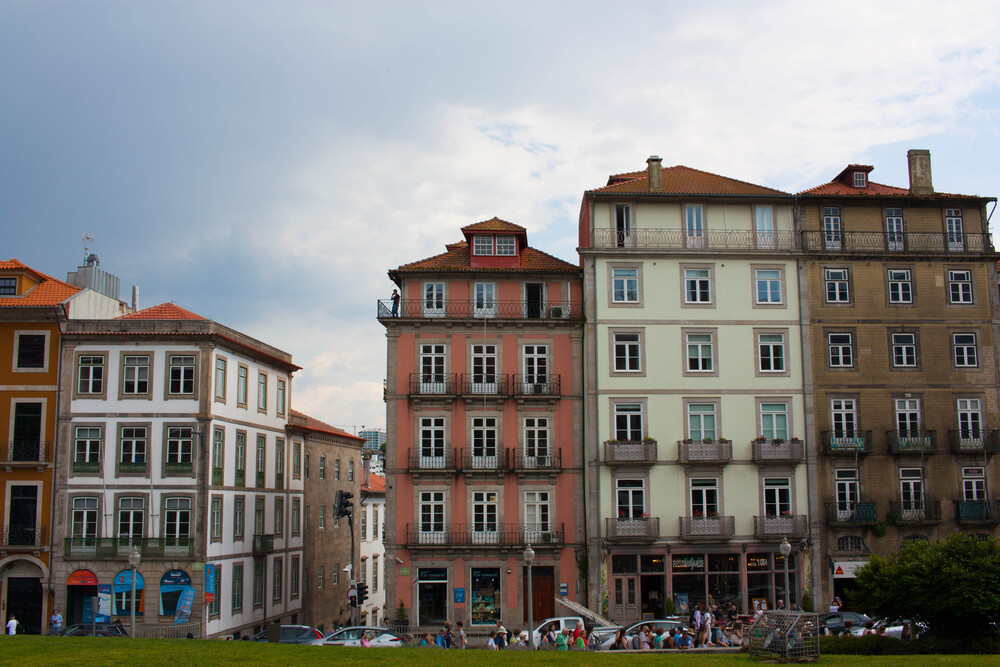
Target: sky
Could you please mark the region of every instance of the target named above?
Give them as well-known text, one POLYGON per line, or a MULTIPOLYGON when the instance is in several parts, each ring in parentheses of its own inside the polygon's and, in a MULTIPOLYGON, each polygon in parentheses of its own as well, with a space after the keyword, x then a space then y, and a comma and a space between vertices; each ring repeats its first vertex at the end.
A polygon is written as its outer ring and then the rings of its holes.
POLYGON ((609 174, 641 170, 650 156, 793 193, 831 180, 849 163, 873 164, 872 181, 907 187, 906 150, 930 149, 936 191, 1000 196, 1000 10, 994 1, 644 1, 338 1, 0 0, 0 254, 60 278, 83 262, 83 234, 91 234, 102 268, 120 277, 126 301, 137 284, 140 308, 170 301, 291 353, 302 369, 293 376, 292 407, 341 428, 385 427, 386 332, 377 320, 377 301, 392 293, 387 270, 444 251, 465 225, 497 216, 527 228, 530 245, 576 263, 576 226, 582 193, 605 184, 609 174))

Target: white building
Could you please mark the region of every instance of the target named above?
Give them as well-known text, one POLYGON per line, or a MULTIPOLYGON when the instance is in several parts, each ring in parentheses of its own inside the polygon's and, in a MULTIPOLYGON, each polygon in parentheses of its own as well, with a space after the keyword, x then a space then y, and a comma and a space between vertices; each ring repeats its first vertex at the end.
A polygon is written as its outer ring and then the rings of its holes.
POLYGON ((387 616, 392 610, 386 608, 384 531, 385 523, 385 478, 379 475, 372 474, 366 465, 364 469, 357 520, 359 525, 360 545, 360 563, 357 581, 368 584, 368 598, 359 611, 359 617, 363 625, 385 625, 387 616))

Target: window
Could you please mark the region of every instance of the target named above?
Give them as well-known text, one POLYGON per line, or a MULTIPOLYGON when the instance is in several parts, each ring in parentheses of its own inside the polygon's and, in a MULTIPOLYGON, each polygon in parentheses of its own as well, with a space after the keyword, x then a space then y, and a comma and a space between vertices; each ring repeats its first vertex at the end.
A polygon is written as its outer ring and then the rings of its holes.
POLYGON ((479 256, 489 256, 493 255, 493 236, 489 235, 475 235, 473 238, 473 254, 479 256))
POLYGON ((917 367, 916 340, 916 335, 913 333, 891 333, 891 347, 893 366, 898 367, 917 367))
POLYGON ((145 470, 145 466, 148 441, 148 432, 146 426, 123 426, 121 429, 120 466, 123 471, 132 466, 145 470))
POLYGON ((123 541, 128 545, 134 544, 141 546, 140 541, 145 535, 144 527, 145 523, 145 499, 141 497, 124 497, 119 499, 118 534, 119 541, 123 541))
POLYGON ((420 429, 419 433, 420 445, 420 467, 428 467, 445 468, 444 437, 444 417, 425 417, 420 419, 420 429))
POLYGON ((97 497, 77 497, 72 500, 71 535, 74 540, 79 542, 80 546, 84 546, 87 540, 91 540, 97 536, 98 501, 97 497))
POLYGON ((224 428, 213 428, 212 454, 213 484, 223 484, 224 452, 224 442, 225 432, 224 428))
POLYGON ((917 438, 920 434, 920 403, 919 399, 904 399, 895 399, 895 416, 897 431, 900 438, 917 438))
POLYGON ((614 354, 614 372, 638 372, 642 371, 641 362, 641 334, 637 332, 614 332, 613 336, 614 354))
POLYGON ((633 229, 631 217, 631 208, 629 204, 616 204, 614 210, 615 220, 616 246, 623 247, 630 244, 633 229))
POLYGON ((265 530, 265 498, 259 495, 255 500, 254 531, 254 535, 263 535, 265 530))
POLYGON ((472 419, 472 468, 496 468, 499 464, 497 453, 497 419, 493 417, 477 417, 472 419))
POLYGON ((865 551, 863 539, 861 536, 844 536, 837 539, 837 551, 865 551))
POLYGON ((277 415, 285 415, 286 403, 286 381, 279 379, 277 382, 277 395, 276 399, 277 415))
POLYGON ((690 482, 690 495, 692 518, 712 518, 718 516, 719 508, 719 491, 717 478, 692 478, 690 482))
POLYGON ((424 315, 430 317, 442 317, 445 315, 444 292, 444 283, 426 283, 424 286, 424 315))
POLYGON ((945 209, 945 215, 948 244, 948 249, 952 251, 960 251, 964 249, 963 213, 961 209, 945 209))
POLYGON ((527 467, 544 466, 548 464, 549 449, 548 444, 548 418, 524 418, 524 457, 523 464, 527 467))
POLYGON ((319 460, 319 467, 318 471, 319 479, 325 479, 326 460, 325 456, 321 456, 319 460))
POLYGON ((686 337, 687 359, 687 371, 692 373, 707 372, 712 372, 714 369, 714 355, 713 334, 709 333, 688 333, 686 337))
POLYGON ((308 478, 310 470, 310 457, 307 453, 304 458, 304 469, 305 477, 308 478))
POLYGON ((615 439, 621 441, 641 441, 643 438, 643 432, 642 405, 637 403, 615 403, 614 408, 615 430, 615 439))
POLYGON ((47 367, 46 360, 47 333, 18 333, 17 340, 16 369, 21 370, 29 370, 34 369, 43 370, 47 367))
POLYGON ((354 459, 348 461, 348 481, 353 483, 354 479, 354 459))
POLYGON ((902 208, 887 208, 885 211, 886 221, 887 249, 891 251, 903 250, 905 241, 902 212, 902 208))
POLYGON ((963 497, 964 501, 969 501, 978 502, 987 500, 987 494, 984 468, 962 468, 963 497))
POLYGON ((775 248, 775 234, 773 218, 773 210, 771 206, 763 205, 759 205, 755 207, 755 218, 757 245, 758 248, 775 248))
POLYGON ((616 479, 616 511, 619 519, 640 519, 646 514, 645 507, 644 481, 640 479, 616 479))
POLYGON ((234 541, 242 541, 244 536, 245 526, 245 500, 244 496, 234 496, 233 520, 234 532, 234 541))
POLYGON ((264 593, 264 561, 254 561, 253 603, 254 607, 260 607, 263 605, 264 593))
POLYGON ((242 432, 237 432, 236 437, 235 457, 236 475, 235 482, 237 486, 243 486, 245 483, 246 457, 246 435, 242 432))
POLYGON ((334 477, 333 477, 335 481, 340 481, 341 477, 341 460, 338 458, 334 460, 333 473, 334 477))
POLYGON ((515 238, 512 236, 496 236, 496 254, 499 256, 512 256, 516 255, 516 247, 515 238))
POLYGON ((974 368, 978 366, 976 339, 976 333, 955 333, 953 336, 953 343, 955 366, 960 367, 974 368))
POLYGON ((784 402, 776 402, 772 403, 760 403, 760 420, 761 428, 760 432, 767 440, 787 440, 789 435, 788 430, 788 404, 784 402))
POLYGON ((841 234, 841 224, 840 211, 839 207, 823 207, 823 229, 824 247, 828 250, 840 250, 842 241, 841 234))
POLYGON ((703 209, 701 205, 693 204, 688 204, 685 208, 685 224, 687 247, 692 247, 699 248, 704 247, 704 232, 703 209))
POLYGON ((949 293, 950 303, 955 304, 973 304, 973 295, 972 272, 969 270, 948 270, 949 293))
POLYGON ((324 586, 325 571, 323 565, 319 565, 317 568, 317 588, 322 589, 324 586))
POLYGON ((828 333, 828 340, 829 362, 830 367, 837 368, 848 368, 853 367, 853 358, 852 333, 828 333))
POLYGON ((981 446, 982 430, 982 416, 980 399, 957 399, 957 413, 959 426, 960 448, 977 448, 981 446))
POLYGON ((242 611, 243 603, 243 571, 244 567, 243 563, 233 563, 231 608, 233 612, 242 611))
POLYGON ((284 532, 284 498, 275 498, 273 509, 274 513, 273 517, 274 533, 277 536, 282 536, 284 532))
POLYGON ((639 303, 639 272, 638 268, 624 268, 612 268, 612 303, 639 303))
POLYGON ((26 401, 18 400, 13 402, 13 442, 9 443, 11 447, 12 460, 19 461, 40 461, 44 452, 42 441, 42 425, 43 403, 36 401, 26 401))
POLYGON ((7 296, 11 296, 16 295, 17 279, 12 277, 0 278, 0 295, 7 296))
POLYGON ((783 303, 782 290, 782 271, 779 269, 758 269, 754 271, 756 303, 771 305, 783 303))
POLYGON ((912 293, 911 270, 889 269, 887 272, 889 295, 889 303, 894 304, 908 304, 912 303, 912 293))
POLYGON ((301 477, 301 467, 302 463, 301 456, 301 442, 293 442, 293 449, 292 459, 293 469, 293 477, 297 479, 301 477))
POLYGON ((300 558, 297 556, 291 556, 290 575, 290 595, 293 599, 299 596, 300 584, 300 558))
POLYGON ((778 517, 792 514, 791 507, 791 488, 789 478, 764 478, 763 482, 764 502, 765 515, 771 517, 778 517))
POLYGON ((267 374, 263 372, 259 372, 258 377, 258 412, 267 412, 267 390, 268 378, 267 374))
POLYGON ((550 517, 551 517, 550 492, 546 491, 528 491, 524 492, 525 509, 524 513, 525 519, 525 530, 533 534, 525 535, 526 539, 538 540, 542 533, 546 533, 551 530, 550 517))
POLYGON ((835 469, 836 509, 837 519, 841 521, 851 520, 859 497, 858 472, 856 468, 835 469))
POLYGON ((301 509, 301 498, 292 498, 291 523, 291 529, 292 535, 298 535, 301 531, 301 523, 300 519, 301 509))
POLYGON ((264 487, 266 484, 266 435, 258 435, 256 442, 256 458, 255 462, 256 466, 255 471, 256 475, 255 484, 258 487, 264 487))
POLYGON ((146 355, 125 355, 123 359, 122 388, 122 394, 128 396, 149 395, 149 379, 150 357, 146 355))
POLYGON ((215 382, 215 398, 223 402, 226 400, 227 361, 224 357, 216 357, 215 382))
POLYGON ((275 488, 283 488, 284 482, 285 444, 284 440, 280 438, 276 438, 275 447, 275 488))
POLYGON ((685 303, 690 304, 708 304, 712 302, 711 285, 711 273, 709 269, 705 268, 690 268, 684 270, 685 303))
POLYGON ((103 429, 99 427, 76 427, 74 468, 86 470, 90 469, 97 470, 100 464, 103 435, 103 429))
POLYGON ((167 444, 166 461, 168 468, 171 465, 191 467, 192 463, 193 443, 193 431, 191 427, 168 427, 167 432, 167 444))
POLYGON ((826 303, 850 303, 849 278, 849 274, 847 269, 825 269, 826 303))
POLYGON ((86 355, 78 357, 77 394, 84 395, 99 395, 104 393, 105 361, 105 357, 101 355, 86 355))
POLYGON ((856 403, 854 399, 831 399, 831 412, 834 436, 836 438, 852 438, 856 437, 857 431, 857 426, 856 403))
POLYGON ((421 385, 420 389, 421 393, 445 393, 446 389, 445 374, 445 344, 425 344, 420 346, 420 354, 421 374, 420 379, 421 385))
POLYGON ((775 333, 760 333, 758 337, 759 371, 766 373, 780 373, 786 371, 785 360, 784 335, 775 333))
POLYGON ((211 497, 210 520, 211 541, 222 541, 222 524, 223 502, 222 497, 211 497))
POLYGON ((472 384, 471 388, 472 393, 483 393, 492 394, 498 390, 496 373, 497 365, 496 345, 490 344, 473 344, 472 349, 472 384))
POLYGON ((325 529, 325 505, 320 505, 319 510, 317 524, 318 529, 325 529))
POLYGON ((332 585, 339 585, 339 574, 341 570, 339 562, 336 562, 331 572, 331 580, 332 585))
POLYGON ((379 569, 380 559, 377 554, 372 556, 372 581, 371 588, 372 592, 377 592, 379 584, 379 569))
POLYGON ((854 171, 853 174, 853 184, 855 188, 865 188, 867 184, 867 173, 860 171, 854 171))
POLYGON ((238 369, 238 374, 237 403, 239 407, 246 407, 248 398, 248 369, 246 366, 240 365, 238 369))
POLYGON ((497 520, 498 512, 496 492, 474 492, 472 500, 473 540, 479 543, 494 543, 498 541, 498 527, 497 520))
POLYGON ((526 386, 538 384, 544 385, 548 383, 547 362, 547 345, 523 345, 523 362, 524 382, 526 386))
POLYGON ((496 285, 493 283, 475 283, 473 287, 474 305, 474 317, 496 317, 496 285))
POLYGON ((924 515, 924 500, 922 472, 920 468, 901 468, 899 472, 901 516, 903 520, 923 519, 924 515))
POLYGON ((688 437, 696 442, 706 440, 714 441, 717 439, 716 408, 715 403, 689 403, 687 407, 688 419, 688 437))
POLYGON ((180 395, 193 396, 195 392, 195 382, 196 358, 192 355, 170 355, 168 359, 168 395, 180 395))
POLYGON ((190 498, 167 498, 165 502, 165 514, 164 529, 166 541, 165 546, 187 547, 190 534, 190 525, 191 503, 190 498))
POLYGON ((445 539, 444 516, 444 492, 440 491, 420 492, 419 499, 420 535, 418 540, 422 543, 444 543, 445 539))

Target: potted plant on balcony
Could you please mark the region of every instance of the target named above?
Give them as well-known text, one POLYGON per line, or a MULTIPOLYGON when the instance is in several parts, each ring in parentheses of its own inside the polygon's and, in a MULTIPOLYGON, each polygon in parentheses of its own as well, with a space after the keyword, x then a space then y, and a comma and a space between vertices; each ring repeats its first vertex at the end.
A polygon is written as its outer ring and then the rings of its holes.
POLYGON ((795 444, 801 444, 801 439, 795 436, 793 436, 789 441, 790 443, 795 444))
POLYGON ((763 435, 759 435, 753 439, 753 442, 757 444, 762 444, 766 442, 767 440, 763 435))
POLYGON ((703 444, 711 444, 713 443, 713 439, 709 437, 705 437, 701 440, 703 444))

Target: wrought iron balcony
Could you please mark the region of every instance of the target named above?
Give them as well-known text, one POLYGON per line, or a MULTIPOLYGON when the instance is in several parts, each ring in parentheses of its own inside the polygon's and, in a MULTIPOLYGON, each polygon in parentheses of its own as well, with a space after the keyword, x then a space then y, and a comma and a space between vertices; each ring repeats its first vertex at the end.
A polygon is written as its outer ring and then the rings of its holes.
POLYGON ((530 397, 546 398, 561 395, 561 377, 557 374, 535 375, 513 374, 512 379, 512 395, 523 398, 530 397))
POLYGON ((408 458, 410 472, 419 471, 450 473, 456 472, 459 469, 457 464, 460 460, 454 450, 428 450, 423 452, 410 450, 408 458))
POLYGON ((459 382, 459 390, 462 395, 485 396, 505 396, 509 393, 510 375, 474 373, 476 374, 461 374, 459 382))
POLYGON ((137 462, 119 462, 118 467, 119 473, 126 474, 143 474, 147 472, 148 468, 148 464, 144 461, 137 462))
POLYGON ((27 525, 15 524, 11 524, 5 527, 3 534, 3 549, 8 550, 16 550, 20 549, 29 550, 37 550, 48 544, 47 537, 48 532, 47 526, 43 525, 39 527, 32 523, 27 525))
POLYGON ((955 520, 957 523, 974 524, 988 524, 990 525, 1000 523, 1000 502, 985 500, 959 500, 955 502, 955 520))
POLYGON ((438 396, 455 395, 458 389, 458 375, 454 373, 410 373, 409 378, 409 394, 420 396, 438 396))
POLYGON ((733 516, 718 515, 714 516, 679 516, 681 539, 694 541, 701 540, 724 540, 732 538, 735 533, 735 521, 733 516))
POLYGON ((73 461, 71 464, 71 468, 72 472, 82 474, 92 474, 99 475, 102 470, 102 465, 101 461, 73 461))
POLYGON ((777 439, 773 440, 756 439, 751 441, 752 457, 753 461, 760 463, 797 463, 802 461, 804 457, 804 443, 800 440, 794 439, 789 441, 777 439))
POLYGON ((463 451, 459 458, 462 471, 469 473, 477 472, 502 474, 510 469, 509 456, 509 450, 497 449, 491 451, 484 449, 470 453, 468 449, 463 451))
POLYGON ((406 547, 411 548, 424 547, 428 548, 449 547, 460 547, 473 548, 497 546, 502 547, 522 547, 529 543, 534 547, 560 545, 564 543, 564 524, 502 523, 485 521, 476 523, 462 524, 439 524, 433 525, 406 524, 406 547))
POLYGON ((687 440, 678 441, 678 463, 684 464, 693 463, 701 463, 724 464, 732 461, 732 441, 724 439, 720 440, 687 440))
POLYGON ((619 440, 609 440, 605 442, 605 464, 610 465, 652 465, 657 461, 658 455, 657 441, 651 438, 639 441, 619 440))
POLYGON ((790 231, 716 230, 702 230, 696 234, 691 234, 685 229, 635 229, 627 233, 607 228, 594 229, 592 247, 603 249, 611 248, 632 249, 658 249, 692 251, 751 251, 772 252, 776 250, 793 250, 796 245, 795 233, 790 231))
POLYGON ((562 464, 561 449, 555 450, 545 454, 539 454, 537 450, 513 449, 512 458, 516 469, 520 472, 529 472, 534 471, 545 472, 549 472, 561 470, 562 464))
POLYGON ((401 300, 399 305, 398 316, 392 316, 392 299, 380 299, 377 304, 377 316, 379 320, 408 319, 476 319, 521 320, 582 320, 584 315, 582 302, 545 302, 534 300, 500 301, 479 301, 471 299, 401 300))
POLYGON ((107 538, 89 537, 87 538, 65 538, 64 543, 64 554, 66 558, 84 558, 113 559, 126 558, 135 547, 144 558, 172 558, 180 556, 191 556, 193 552, 194 540, 190 538, 131 538, 127 537, 117 538, 111 537, 107 538))
POLYGON ((827 523, 833 525, 841 524, 846 525, 869 525, 877 523, 877 502, 834 502, 832 503, 825 503, 827 523))
POLYGON ((998 430, 981 430, 977 431, 967 430, 949 430, 948 435, 952 452, 957 454, 995 453, 1000 449, 999 445, 998 430))
POLYGON ((606 518, 606 539, 610 541, 626 542, 631 541, 652 541, 660 538, 660 522, 658 517, 638 517, 634 518, 621 517, 617 518, 606 518))
POLYGON ((788 514, 786 515, 762 515, 754 516, 754 534, 757 539, 770 539, 784 536, 791 537, 804 537, 808 529, 808 516, 788 514))
POLYGON ((827 455, 835 456, 840 455, 847 455, 866 454, 871 452, 872 446, 871 430, 866 431, 855 431, 847 433, 838 433, 830 431, 823 431, 821 435, 824 451, 827 455))
POLYGON ((888 430, 886 434, 889 451, 894 454, 902 455, 913 454, 926 454, 933 453, 936 449, 936 431, 932 430, 909 431, 903 432, 896 430, 888 430))
POLYGON ((253 537, 253 543, 252 547, 254 555, 262 555, 272 553, 274 550, 274 534, 255 534, 253 537))
POLYGON ((7 467, 36 466, 52 463, 52 443, 33 440, 18 440, 8 442, 7 447, 0 450, 3 459, 0 464, 7 467))
POLYGON ((223 485, 224 481, 224 468, 217 468, 213 467, 212 474, 212 485, 223 485))
POLYGON ((902 524, 936 523, 942 520, 940 500, 931 501, 925 500, 909 500, 907 501, 889 501, 889 515, 886 520, 890 523, 896 522, 902 524))
POLYGON ((988 234, 970 234, 926 232, 887 233, 883 231, 834 231, 809 230, 800 232, 800 246, 803 251, 812 252, 817 251, 851 253, 905 254, 909 255, 920 254, 930 255, 948 253, 984 253, 993 252, 993 246, 988 234))

